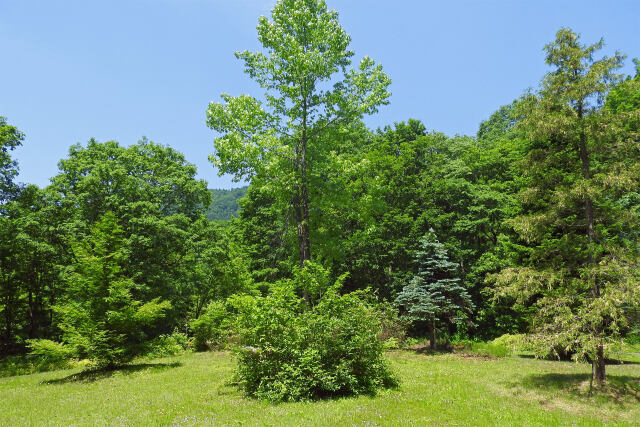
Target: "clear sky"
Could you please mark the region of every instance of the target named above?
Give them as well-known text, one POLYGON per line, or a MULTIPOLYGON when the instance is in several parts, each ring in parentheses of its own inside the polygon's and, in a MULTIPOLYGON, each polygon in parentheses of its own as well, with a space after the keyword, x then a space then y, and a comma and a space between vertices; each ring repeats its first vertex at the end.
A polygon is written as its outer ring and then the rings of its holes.
MULTIPOLYGON (((227 177, 219 177, 206 158, 213 151, 213 132, 205 126, 205 112, 209 101, 218 99, 220 93, 261 95, 256 85, 243 74, 241 64, 233 55, 234 51, 259 48, 255 29, 259 15, 268 14, 276 0, 0 0, 0 113, 27 135, 23 147, 13 152, 21 167, 20 181, 44 186, 57 171, 57 162, 66 156, 70 145, 94 137, 100 141, 115 140, 128 146, 144 136, 177 149, 198 166, 199 176, 207 180, 211 189, 238 186, 227 177)), ((629 55, 625 72, 632 73, 631 57, 640 57, 640 0, 327 0, 329 7, 339 10, 341 23, 352 37, 356 58, 367 55, 382 63, 393 82, 391 104, 366 121, 373 128, 412 118, 421 119, 428 128, 450 134, 475 134, 480 121, 531 87, 537 87, 546 69, 542 47, 553 39, 557 29, 565 25, 582 34, 583 42, 592 43, 604 36, 607 54, 617 50, 629 55)))

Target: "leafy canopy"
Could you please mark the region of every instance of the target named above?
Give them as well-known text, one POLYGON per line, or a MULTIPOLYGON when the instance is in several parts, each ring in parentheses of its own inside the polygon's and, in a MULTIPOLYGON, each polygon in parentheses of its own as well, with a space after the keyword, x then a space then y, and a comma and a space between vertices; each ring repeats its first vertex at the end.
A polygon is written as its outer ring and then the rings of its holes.
POLYGON ((377 110, 377 106, 388 103, 390 80, 372 59, 364 57, 356 69, 349 69, 353 52, 348 49, 350 37, 339 24, 337 11, 328 11, 324 0, 279 0, 272 10, 272 20, 262 16, 257 27, 259 40, 264 48, 264 52, 237 52, 235 56, 245 63, 245 72, 266 91, 262 101, 248 95, 233 96, 222 94, 223 103, 211 103, 207 111, 207 125, 223 134, 215 140, 216 154, 210 158, 222 173, 232 173, 238 179, 259 174, 274 177, 290 169, 296 161, 296 145, 304 132, 304 137, 317 144, 332 126, 343 126, 377 110))

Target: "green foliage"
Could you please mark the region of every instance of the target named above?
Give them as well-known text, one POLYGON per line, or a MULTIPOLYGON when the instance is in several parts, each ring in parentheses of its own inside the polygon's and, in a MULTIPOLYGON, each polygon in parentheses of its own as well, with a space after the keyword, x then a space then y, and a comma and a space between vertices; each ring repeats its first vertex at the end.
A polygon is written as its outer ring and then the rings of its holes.
POLYGON ((115 214, 107 213, 101 217, 91 229, 90 235, 82 242, 77 241, 72 244, 75 260, 65 273, 65 281, 67 288, 66 299, 56 309, 61 318, 62 340, 78 356, 89 359, 100 365, 112 366, 130 360, 139 353, 146 338, 143 328, 152 326, 171 306, 169 302, 156 299, 144 303, 134 298, 137 284, 123 273, 122 265, 128 254, 124 245, 123 230, 117 225, 115 214))
POLYGON ((67 250, 63 242, 64 227, 57 211, 55 196, 49 190, 42 190, 32 184, 22 188, 20 192, 3 206, 4 215, 0 215, 0 331, 0 354, 24 351, 28 339, 55 337, 55 321, 51 311, 52 304, 62 294, 62 285, 59 277, 60 265, 69 262, 67 250))
POLYGON ((418 265, 418 272, 409 284, 405 286, 396 299, 396 304, 403 309, 403 316, 412 322, 421 321, 426 321, 430 327, 432 339, 432 348, 436 344, 435 328, 445 321, 459 323, 466 318, 467 313, 471 311, 472 303, 466 289, 461 284, 457 274, 458 266, 449 260, 447 252, 443 245, 436 239, 435 232, 431 231, 420 240, 421 248, 416 254, 416 261, 418 265))
POLYGON ((625 340, 628 344, 633 345, 639 345, 640 343, 640 333, 631 333, 633 334, 628 334, 625 338, 625 340))
POLYGON ((190 322, 191 331, 193 335, 195 348, 199 351, 209 350, 215 348, 223 346, 227 337, 230 333, 231 323, 231 314, 228 310, 224 301, 211 301, 200 316, 190 322))
POLYGON ((184 274, 191 267, 185 264, 189 259, 190 239, 196 232, 194 224, 202 218, 202 214, 211 201, 206 182, 196 179, 196 168, 185 160, 183 155, 171 148, 154 143, 143 138, 138 144, 124 147, 113 141, 102 143, 92 140, 84 146, 78 144, 70 148, 69 157, 59 162, 60 173, 52 180, 51 191, 58 195, 59 216, 65 221, 66 233, 81 241, 90 233, 90 228, 107 212, 113 214, 116 222, 122 230, 122 251, 126 253, 120 261, 122 274, 134 282, 135 298, 146 304, 157 298, 171 303, 171 308, 166 311, 165 321, 155 326, 158 330, 148 331, 154 335, 166 334, 178 327, 183 327, 193 303, 189 290, 195 279, 184 274))
POLYGON ((189 299, 189 314, 192 319, 199 318, 204 308, 212 301, 221 301, 234 294, 249 293, 253 291, 253 282, 249 272, 246 257, 231 226, 212 223, 203 217, 193 223, 188 231, 189 235, 185 243, 186 253, 182 259, 180 268, 184 281, 181 285, 181 290, 189 299))
POLYGON ((349 50, 350 37, 338 22, 338 12, 328 10, 324 0, 278 0, 272 10, 271 18, 261 17, 258 24, 258 38, 265 51, 259 52, 237 52, 235 56, 244 62, 245 72, 265 90, 264 102, 247 95, 235 97, 223 93, 221 103, 211 103, 207 110, 207 125, 222 135, 215 139, 216 152, 210 159, 221 173, 232 173, 237 181, 243 178, 257 179, 270 187, 270 196, 283 205, 289 205, 294 213, 300 265, 311 258, 311 192, 324 186, 322 179, 330 162, 332 150, 339 147, 340 139, 335 136, 359 122, 363 116, 375 113, 380 105, 387 104, 390 94, 387 90, 391 82, 378 64, 368 57, 363 58, 357 67, 350 68, 353 52, 349 50))
POLYGON ((29 340, 29 347, 32 355, 41 358, 46 361, 55 364, 67 361, 74 356, 74 350, 64 344, 45 339, 39 340, 29 340))
MULTIPOLYGON (((640 110, 640 59, 635 58, 634 62, 636 66, 636 73, 633 78, 629 76, 626 80, 615 86, 608 94, 606 100, 606 107, 614 113, 632 113, 640 110)), ((637 117, 634 121, 637 125, 638 121, 637 117)))
POLYGON ((175 331, 171 334, 165 335, 161 335, 151 340, 145 344, 144 356, 148 358, 160 358, 178 355, 187 351, 189 347, 190 343, 189 337, 184 333, 175 331))
MULTIPOLYGON (((243 389, 249 395, 274 401, 289 401, 355 394, 374 394, 378 388, 391 385, 395 382, 382 355, 383 345, 379 338, 381 329, 376 308, 371 302, 371 296, 362 291, 339 295, 341 281, 334 283, 311 306, 296 294, 295 286, 302 279, 295 279, 279 286, 268 296, 247 301, 244 307, 240 308, 237 325, 240 336, 239 362, 237 376, 243 389)), ((318 268, 309 268, 309 274, 317 274, 318 268)), ((317 282, 325 282, 326 273, 317 282)))
POLYGON ((483 356, 492 357, 505 357, 509 356, 513 353, 510 348, 504 345, 493 342, 472 342, 470 352, 483 356))
POLYGON ((13 181, 18 172, 17 162, 10 157, 10 152, 21 145, 25 135, 15 127, 8 124, 5 117, 0 116, 0 208, 8 197, 15 193, 16 187, 13 181))
POLYGON ((244 185, 244 187, 226 190, 227 189, 208 189, 212 197, 212 201, 206 212, 206 215, 209 220, 216 221, 225 221, 238 216, 240 209, 238 200, 246 195, 248 187, 244 185))
POLYGON ((520 266, 505 269, 495 278, 499 295, 514 298, 518 303, 535 307, 533 327, 541 351, 594 360, 594 380, 605 382, 604 355, 629 326, 630 316, 640 304, 637 243, 638 216, 618 202, 635 189, 639 178, 637 166, 638 158, 636 135, 626 125, 629 116, 602 107, 607 95, 620 78, 613 72, 622 65, 622 54, 595 59, 595 54, 602 46, 602 41, 589 46, 582 45, 577 34, 568 29, 560 29, 554 42, 546 46, 547 63, 555 69, 545 76, 539 93, 526 95, 517 107, 520 118, 517 128, 527 143, 527 153, 520 166, 527 185, 520 195, 525 211, 510 222, 531 249, 520 266))
POLYGON ((503 334, 502 336, 498 337, 490 342, 495 345, 504 347, 508 349, 512 354, 516 354, 522 352, 526 352, 533 351, 533 349, 529 342, 528 338, 526 334, 503 334))

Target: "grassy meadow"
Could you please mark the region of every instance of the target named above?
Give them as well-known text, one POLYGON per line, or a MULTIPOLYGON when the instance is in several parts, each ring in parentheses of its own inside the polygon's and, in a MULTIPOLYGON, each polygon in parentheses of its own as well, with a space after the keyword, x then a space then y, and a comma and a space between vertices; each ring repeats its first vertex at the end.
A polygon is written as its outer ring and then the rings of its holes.
POLYGON ((229 353, 197 353, 150 361, 140 361, 120 370, 104 372, 84 372, 79 369, 0 378, 0 425, 173 425, 177 426, 220 425, 504 425, 530 426, 569 425, 587 426, 610 425, 640 425, 640 364, 631 363, 608 366, 609 383, 606 389, 589 395, 590 365, 567 362, 556 362, 517 357, 497 358, 452 354, 429 355, 414 351, 395 351, 387 354, 401 382, 399 389, 383 391, 374 397, 361 397, 275 405, 244 397, 231 383, 235 362, 229 353))

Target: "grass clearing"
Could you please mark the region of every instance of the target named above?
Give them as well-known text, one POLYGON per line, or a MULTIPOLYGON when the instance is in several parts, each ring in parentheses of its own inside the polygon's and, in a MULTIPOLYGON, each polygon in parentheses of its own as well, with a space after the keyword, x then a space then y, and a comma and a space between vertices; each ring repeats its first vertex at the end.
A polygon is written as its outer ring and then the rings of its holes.
POLYGON ((246 398, 229 383, 235 364, 232 356, 226 353, 198 353, 134 364, 116 371, 84 372, 78 369, 0 378, 0 425, 273 425, 528 425, 578 425, 582 426, 613 425, 640 425, 640 364, 608 365, 609 387, 589 396, 590 365, 567 362, 554 362, 523 358, 490 358, 450 354, 428 355, 410 351, 395 351, 387 354, 401 381, 400 389, 383 391, 374 397, 343 398, 332 400, 274 405, 246 398))

